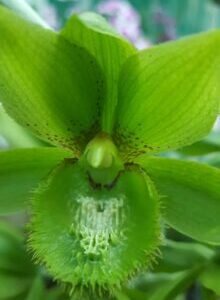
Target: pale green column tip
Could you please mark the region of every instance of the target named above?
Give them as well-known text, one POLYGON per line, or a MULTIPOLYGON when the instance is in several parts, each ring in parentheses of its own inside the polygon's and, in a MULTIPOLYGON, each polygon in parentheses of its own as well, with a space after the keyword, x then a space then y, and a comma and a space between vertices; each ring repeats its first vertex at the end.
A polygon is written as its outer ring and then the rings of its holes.
POLYGON ((110 136, 104 133, 100 133, 89 143, 86 149, 85 153, 88 164, 92 167, 97 169, 98 168, 111 168, 118 157, 118 152, 116 147, 110 136))

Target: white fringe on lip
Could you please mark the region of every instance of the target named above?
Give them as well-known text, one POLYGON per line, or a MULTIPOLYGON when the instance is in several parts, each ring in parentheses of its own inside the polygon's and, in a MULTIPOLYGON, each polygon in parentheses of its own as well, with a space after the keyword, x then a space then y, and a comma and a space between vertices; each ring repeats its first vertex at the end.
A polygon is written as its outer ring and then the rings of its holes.
POLYGON ((91 197, 86 197, 78 200, 79 205, 76 212, 76 216, 71 228, 73 232, 80 241, 80 244, 85 254, 90 254, 98 257, 108 251, 114 242, 120 242, 122 243, 125 238, 123 232, 123 228, 124 222, 126 218, 126 211, 123 198, 113 198, 106 200, 100 201, 102 200, 96 201, 91 197))

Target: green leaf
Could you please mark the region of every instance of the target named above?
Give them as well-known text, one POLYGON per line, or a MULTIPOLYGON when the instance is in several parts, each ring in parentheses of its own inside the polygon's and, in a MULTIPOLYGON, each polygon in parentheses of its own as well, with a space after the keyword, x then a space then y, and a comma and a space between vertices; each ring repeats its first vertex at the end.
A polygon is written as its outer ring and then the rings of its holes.
POLYGON ((45 296, 45 290, 43 280, 41 276, 36 276, 36 277, 33 281, 32 285, 29 291, 25 300, 41 300, 46 299, 45 296))
POLYGON ((161 197, 162 206, 164 207, 164 218, 167 223, 178 231, 199 241, 212 244, 220 244, 220 174, 220 170, 216 168, 194 162, 154 157, 143 156, 137 160, 144 168, 155 184, 161 197))
POLYGON ((211 153, 217 152, 220 151, 220 146, 214 144, 204 140, 205 141, 200 141, 189 146, 183 148, 179 150, 180 153, 185 155, 192 156, 196 156, 205 155, 211 153))
POLYGON ((28 204, 27 200, 28 200, 33 189, 36 188, 40 180, 47 175, 48 172, 65 157, 71 156, 70 152, 53 148, 34 148, 32 149, 20 149, 0 152, 0 166, 1 164, 0 173, 0 214, 5 214, 24 209, 28 204))
POLYGON ((100 291, 113 293, 116 287, 120 289, 120 285, 136 271, 145 266, 150 262, 159 243, 159 208, 157 195, 149 177, 145 177, 144 172, 140 173, 136 169, 130 168, 119 173, 118 178, 110 185, 98 185, 88 178, 88 172, 81 163, 65 160, 41 186, 33 198, 33 217, 31 223, 30 246, 34 251, 36 257, 46 265, 52 275, 56 278, 72 285, 75 293, 82 292, 85 287, 89 293, 100 291))
POLYGON ((214 291, 219 297, 220 295, 220 284, 219 286, 220 278, 220 266, 215 264, 210 264, 202 274, 200 277, 200 280, 203 285, 208 289, 214 291))
POLYGON ((117 111, 116 134, 119 145, 121 144, 121 151, 125 151, 125 156, 131 157, 143 153, 150 153, 179 148, 192 143, 199 139, 210 131, 219 111, 220 102, 219 97, 220 89, 219 91, 220 67, 219 61, 220 41, 220 31, 215 31, 189 37, 178 41, 168 43, 140 52, 132 57, 125 63, 120 77, 119 94, 119 100, 117 111))
POLYGON ((192 268, 198 267, 212 260, 215 254, 215 251, 206 246, 201 244, 191 243, 177 242, 171 241, 167 241, 164 246, 161 247, 161 258, 157 262, 157 264, 154 269, 154 272, 164 272, 169 273, 181 271, 192 268))
POLYGON ((30 258, 25 251, 23 243, 23 238, 20 232, 10 226, 6 223, 1 222, 0 225, 0 274, 6 274, 17 275, 21 277, 28 277, 33 276, 36 270, 34 266, 31 262, 30 258))
POLYGON ((141 295, 137 290, 128 290, 127 292, 131 299, 138 300, 136 299, 161 300, 170 300, 175 298, 179 293, 184 292, 187 287, 202 273, 204 268, 214 257, 215 251, 204 245, 193 243, 187 243, 170 241, 166 241, 166 244, 161 249, 161 256, 154 269, 154 273, 148 273, 139 275, 131 282, 131 286, 134 287, 144 294, 141 295))
POLYGON ((6 274, 1 272, 0 275, 0 283, 1 281, 0 290, 0 300, 4 300, 9 298, 14 297, 22 293, 26 290, 27 290, 31 282, 31 280, 25 277, 25 278, 20 277, 16 275, 6 274))
POLYGON ((204 288, 206 287, 201 287, 201 300, 219 300, 219 298, 212 290, 208 289, 204 288))
POLYGON ((54 289, 48 291, 46 297, 47 300, 74 300, 69 298, 71 297, 69 297, 67 292, 67 294, 64 294, 63 288, 60 288, 60 285, 59 287, 55 287, 54 289))
POLYGON ((0 289, 0 299, 4 300, 21 294, 28 290, 35 275, 36 270, 25 250, 22 237, 20 233, 16 230, 5 223, 0 222, 0 227, 0 289))
POLYGON ((195 269, 191 269, 173 273, 147 273, 141 277, 137 279, 136 288, 140 289, 146 295, 141 299, 154 300, 174 300, 179 294, 187 289, 197 277, 201 270, 196 268, 195 269))
POLYGON ((75 150, 76 154, 83 148, 90 138, 90 130, 99 130, 100 98, 104 97, 103 86, 103 79, 98 66, 92 56, 85 50, 70 43, 65 39, 53 31, 47 30, 28 22, 6 9, 0 6, 0 97, 7 112, 17 121, 22 125, 29 128, 39 137, 56 145, 69 148, 75 150))
POLYGON ((215 153, 211 153, 208 155, 206 155, 202 157, 201 161, 206 163, 210 165, 215 167, 220 168, 220 151, 215 153))
POLYGON ((141 300, 146 299, 146 295, 145 293, 140 291, 136 289, 125 289, 126 294, 129 298, 129 300, 141 300))
POLYGON ((179 152, 184 154, 187 155, 194 156, 203 155, 215 152, 220 152, 220 134, 219 132, 215 132, 213 131, 205 138, 203 140, 186 147, 179 149, 179 152))
POLYGON ((78 15, 73 15, 62 32, 62 35, 69 41, 85 48, 93 55, 95 56, 101 67, 105 76, 105 79, 107 83, 107 95, 101 99, 104 103, 101 119, 101 124, 102 130, 111 133, 113 128, 115 111, 118 99, 118 79, 121 68, 127 58, 136 52, 133 46, 126 40, 114 31, 103 17, 94 13, 87 13, 89 12, 78 15))

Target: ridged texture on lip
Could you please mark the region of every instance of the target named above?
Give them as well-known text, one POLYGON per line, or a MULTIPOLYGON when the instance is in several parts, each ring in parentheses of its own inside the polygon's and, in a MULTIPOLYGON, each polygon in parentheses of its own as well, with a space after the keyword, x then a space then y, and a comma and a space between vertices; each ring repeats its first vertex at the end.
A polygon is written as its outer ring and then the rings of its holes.
POLYGON ((35 251, 35 255, 38 260, 46 264, 52 275, 56 278, 71 285, 76 290, 87 288, 91 291, 111 292, 114 288, 119 288, 121 284, 135 272, 148 264, 157 248, 159 241, 159 204, 156 192, 152 183, 146 175, 131 167, 121 173, 114 186, 110 188, 104 187, 95 188, 90 183, 86 173, 79 162, 75 163, 67 161, 56 169, 46 183, 34 194, 33 207, 34 214, 30 228, 31 228, 30 246, 35 251))

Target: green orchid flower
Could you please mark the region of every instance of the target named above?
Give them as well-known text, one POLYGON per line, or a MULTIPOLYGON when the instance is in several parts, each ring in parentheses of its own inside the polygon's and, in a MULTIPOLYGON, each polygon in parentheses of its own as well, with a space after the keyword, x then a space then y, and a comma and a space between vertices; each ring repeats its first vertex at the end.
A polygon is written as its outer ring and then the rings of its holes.
POLYGON ((38 261, 46 265, 52 276, 70 286, 76 296, 85 290, 92 294, 112 295, 136 272, 151 265, 162 239, 162 227, 166 223, 180 232, 201 242, 220 245, 220 170, 200 163, 151 156, 164 151, 181 148, 200 139, 210 131, 218 114, 220 105, 219 70, 220 31, 216 30, 161 45, 139 52, 126 40, 117 34, 101 16, 91 13, 72 16, 62 31, 58 33, 31 23, 5 8, 0 7, 0 97, 5 109, 11 117, 41 139, 57 147, 43 147, 0 152, 0 213, 5 214, 29 207, 32 215, 29 227, 29 245, 38 261))

